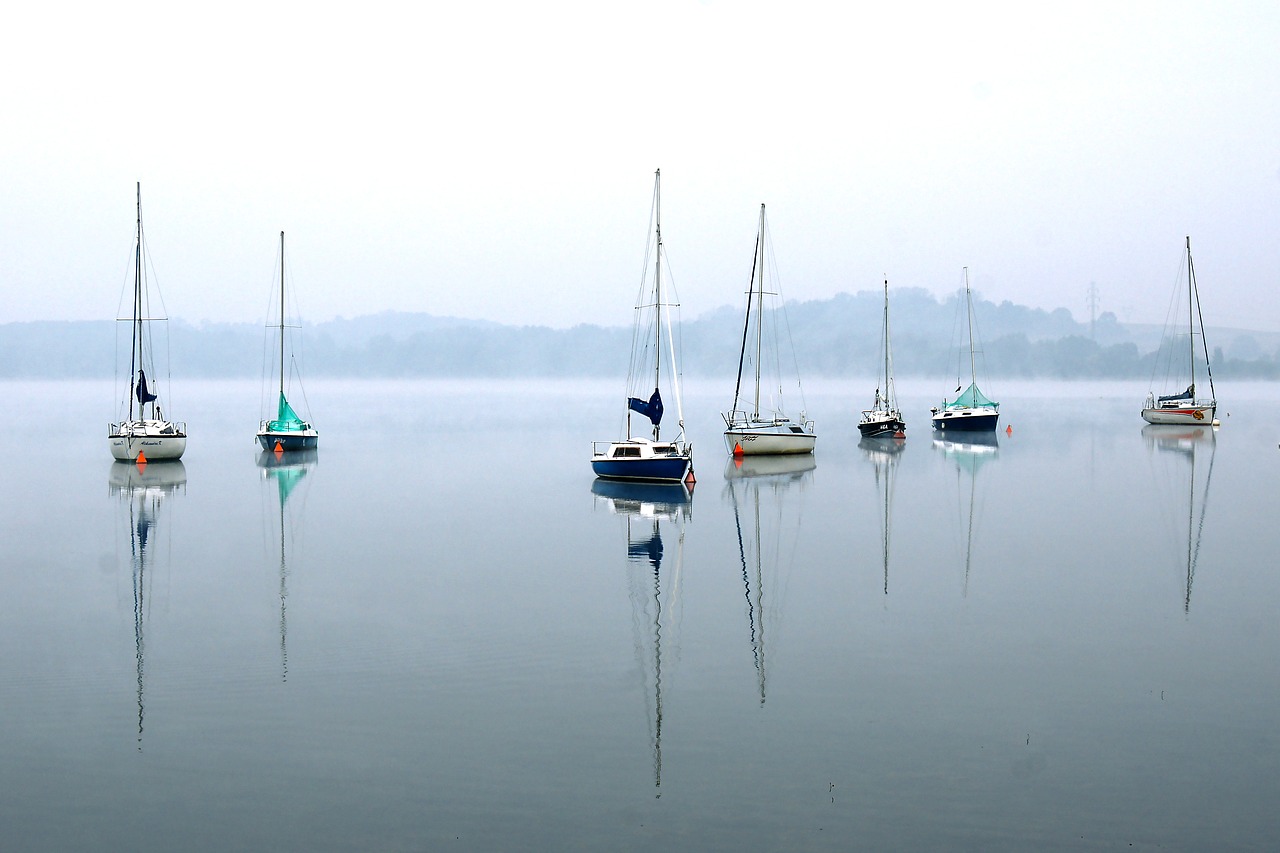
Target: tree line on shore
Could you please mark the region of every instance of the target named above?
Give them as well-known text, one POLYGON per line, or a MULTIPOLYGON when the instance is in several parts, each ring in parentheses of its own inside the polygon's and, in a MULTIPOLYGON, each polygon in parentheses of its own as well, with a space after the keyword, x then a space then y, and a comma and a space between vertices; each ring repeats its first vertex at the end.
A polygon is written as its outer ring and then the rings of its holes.
MULTIPOLYGON (((611 377, 625 373, 631 344, 631 328, 582 325, 564 329, 387 312, 375 315, 310 324, 293 334, 299 367, 307 377, 611 377)), ((1150 377, 1155 366, 1159 329, 1121 324, 1108 312, 1091 324, 1077 322, 1065 308, 1050 311, 977 299, 975 305, 982 345, 982 375, 990 377, 1099 378, 1150 377)), ((883 348, 880 336, 883 295, 868 291, 790 304, 777 333, 790 336, 801 376, 867 376, 879 372, 883 348)), ((111 321, 41 322, 0 324, 0 378, 88 378, 114 375, 117 359, 128 354, 128 325, 111 321)), ((259 376, 266 371, 271 330, 250 323, 190 323, 173 319, 154 338, 173 376, 220 378, 259 376)), ((939 300, 923 289, 891 290, 892 336, 895 371, 899 376, 937 376, 956 372, 957 351, 965 339, 956 332, 962 293, 939 300)), ((723 307, 680 325, 678 333, 685 373, 712 376, 736 369, 742 322, 739 308, 723 307)), ((1247 379, 1280 379, 1280 349, 1267 334, 1209 328, 1215 377, 1247 379)))

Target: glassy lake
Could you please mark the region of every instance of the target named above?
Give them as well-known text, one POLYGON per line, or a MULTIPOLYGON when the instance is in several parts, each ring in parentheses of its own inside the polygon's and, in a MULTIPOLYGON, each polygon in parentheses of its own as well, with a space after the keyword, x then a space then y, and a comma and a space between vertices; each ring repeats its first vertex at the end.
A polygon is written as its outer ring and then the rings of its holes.
POLYGON ((950 384, 900 381, 907 440, 860 443, 855 424, 875 382, 829 382, 805 389, 820 439, 814 458, 733 464, 720 444, 723 383, 690 381, 685 403, 698 480, 693 492, 599 484, 589 472, 590 441, 619 435, 620 382, 310 382, 306 394, 322 439, 316 456, 278 460, 255 447, 261 393, 257 382, 178 382, 165 409, 191 430, 181 464, 112 464, 105 431, 114 407, 111 382, 1 382, 17 434, 4 475, 0 616, 0 848, 7 850, 881 850, 1272 849, 1280 835, 1280 571, 1280 437, 1273 414, 1277 386, 1220 384, 1222 429, 1145 427, 1139 415, 1146 384, 985 383, 1003 411, 993 443, 936 442, 927 413, 950 384))

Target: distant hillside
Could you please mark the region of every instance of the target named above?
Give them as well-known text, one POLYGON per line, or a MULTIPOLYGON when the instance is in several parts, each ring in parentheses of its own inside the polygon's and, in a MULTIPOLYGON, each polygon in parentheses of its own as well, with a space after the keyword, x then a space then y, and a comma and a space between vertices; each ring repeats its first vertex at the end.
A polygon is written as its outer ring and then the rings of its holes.
MULTIPOLYGON (((632 329, 581 325, 569 329, 505 326, 491 322, 386 311, 380 314, 305 325, 297 358, 305 376, 478 376, 609 377, 625 373, 632 329)), ((1149 377, 1161 331, 1155 327, 1121 325, 1110 312, 1099 316, 1091 338, 1088 325, 1076 322, 1066 308, 1050 311, 978 299, 975 308, 986 376, 1149 377)), ((785 316, 803 377, 874 374, 881 357, 882 292, 866 291, 788 305, 785 316)), ((0 378, 113 376, 117 356, 128 353, 127 323, 50 321, 0 324, 0 378)), ((958 295, 939 300, 923 289, 890 290, 895 367, 899 375, 937 376, 955 372, 963 313, 958 295)), ((268 330, 256 324, 203 323, 198 326, 177 320, 155 328, 155 347, 170 354, 172 375, 206 377, 262 376, 268 330)), ((723 375, 736 367, 742 320, 740 308, 725 306, 683 323, 679 335, 685 372, 694 375, 723 375)), ((1211 328, 1215 376, 1280 379, 1280 335, 1211 328)))

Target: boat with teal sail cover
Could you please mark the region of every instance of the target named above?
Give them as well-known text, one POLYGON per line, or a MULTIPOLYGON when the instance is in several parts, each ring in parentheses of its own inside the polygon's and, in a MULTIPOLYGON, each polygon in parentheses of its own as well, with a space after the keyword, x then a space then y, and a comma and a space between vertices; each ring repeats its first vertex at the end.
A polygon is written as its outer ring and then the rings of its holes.
MULTIPOLYGON (((256 437, 263 451, 286 452, 317 449, 318 445, 318 433, 313 424, 299 416, 287 398, 285 385, 286 375, 286 327, 284 232, 280 232, 280 289, 279 320, 277 325, 279 369, 278 395, 275 418, 262 420, 256 437)), ((293 352, 288 352, 288 362, 293 363, 293 352)))
POLYGON ((934 430, 943 431, 991 432, 997 428, 999 413, 999 403, 991 400, 984 395, 976 383, 976 366, 973 327, 973 306, 967 266, 964 270, 964 284, 971 384, 961 392, 957 382, 958 397, 948 403, 945 398, 941 406, 932 408, 931 426, 934 430))
POLYGON ((663 291, 662 270, 663 248, 660 220, 660 173, 655 171, 653 203, 651 210, 653 278, 649 284, 647 253, 640 294, 636 307, 631 362, 627 383, 624 438, 613 441, 594 441, 592 449, 592 468, 597 478, 667 482, 693 482, 692 448, 685 438, 678 365, 670 320, 671 307, 679 307, 663 291), (676 405, 677 424, 675 438, 662 439, 660 431, 665 409, 661 391, 664 380, 676 405), (632 418, 637 415, 648 419, 651 431, 649 436, 632 434, 632 418), (651 379, 653 391, 647 391, 651 379))

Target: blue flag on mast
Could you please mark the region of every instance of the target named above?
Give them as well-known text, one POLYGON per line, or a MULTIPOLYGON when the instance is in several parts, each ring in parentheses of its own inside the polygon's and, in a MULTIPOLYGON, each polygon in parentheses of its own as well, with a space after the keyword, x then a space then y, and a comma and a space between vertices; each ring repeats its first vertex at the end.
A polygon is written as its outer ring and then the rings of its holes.
POLYGON ((641 399, 632 397, 628 399, 628 405, 630 409, 648 417, 654 426, 659 426, 663 413, 663 406, 659 391, 656 387, 654 392, 647 402, 641 399))

